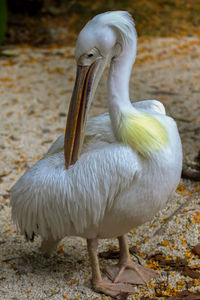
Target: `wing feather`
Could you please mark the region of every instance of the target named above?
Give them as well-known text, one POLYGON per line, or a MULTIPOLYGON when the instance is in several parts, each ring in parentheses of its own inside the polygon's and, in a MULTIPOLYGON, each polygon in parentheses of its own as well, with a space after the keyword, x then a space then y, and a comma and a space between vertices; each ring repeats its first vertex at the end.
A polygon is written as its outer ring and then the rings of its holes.
POLYGON ((97 228, 105 215, 112 207, 115 197, 129 185, 132 180, 138 168, 138 160, 130 148, 121 144, 108 145, 105 142, 105 147, 89 153, 83 153, 75 165, 66 170, 64 166, 64 156, 63 152, 58 153, 46 156, 30 168, 18 181, 11 189, 11 201, 13 218, 19 226, 22 234, 26 232, 29 238, 32 236, 33 232, 40 235, 46 239, 49 236, 56 240, 67 235, 77 235, 82 236, 92 228, 97 228))

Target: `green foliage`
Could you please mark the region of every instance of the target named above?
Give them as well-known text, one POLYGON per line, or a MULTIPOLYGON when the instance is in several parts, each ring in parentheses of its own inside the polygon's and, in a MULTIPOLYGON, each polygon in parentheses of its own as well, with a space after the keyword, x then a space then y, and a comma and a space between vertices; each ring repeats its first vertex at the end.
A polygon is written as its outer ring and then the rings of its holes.
POLYGON ((6 0, 0 0, 0 46, 1 46, 5 35, 7 22, 7 5, 6 0))

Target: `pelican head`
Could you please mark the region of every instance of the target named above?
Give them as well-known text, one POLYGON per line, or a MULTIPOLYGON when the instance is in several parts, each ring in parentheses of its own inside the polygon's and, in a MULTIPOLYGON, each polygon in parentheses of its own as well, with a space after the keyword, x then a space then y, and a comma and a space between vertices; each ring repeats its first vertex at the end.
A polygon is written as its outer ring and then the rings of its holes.
POLYGON ((92 20, 87 23, 80 33, 77 40, 75 51, 75 55, 77 66, 76 78, 71 100, 68 114, 65 138, 65 156, 66 168, 75 163, 78 158, 83 141, 85 126, 87 118, 87 112, 90 107, 92 101, 99 81, 107 63, 111 59, 117 59, 123 51, 125 44, 132 43, 135 41, 132 56, 136 55, 136 34, 132 18, 128 12, 120 11, 113 12, 108 12, 95 16, 92 20))

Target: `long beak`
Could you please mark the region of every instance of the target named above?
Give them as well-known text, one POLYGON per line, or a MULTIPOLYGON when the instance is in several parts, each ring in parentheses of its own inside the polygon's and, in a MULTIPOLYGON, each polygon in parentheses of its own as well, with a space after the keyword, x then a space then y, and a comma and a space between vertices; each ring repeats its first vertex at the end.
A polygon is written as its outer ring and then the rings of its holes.
POLYGON ((65 138, 64 150, 65 158, 65 164, 66 168, 75 163, 78 159, 80 151, 82 146, 84 135, 85 126, 87 118, 87 111, 90 105, 91 101, 93 83, 96 74, 98 70, 99 61, 95 61, 92 65, 88 66, 78 66, 77 69, 75 84, 73 91, 68 113, 68 116, 66 125, 65 138))

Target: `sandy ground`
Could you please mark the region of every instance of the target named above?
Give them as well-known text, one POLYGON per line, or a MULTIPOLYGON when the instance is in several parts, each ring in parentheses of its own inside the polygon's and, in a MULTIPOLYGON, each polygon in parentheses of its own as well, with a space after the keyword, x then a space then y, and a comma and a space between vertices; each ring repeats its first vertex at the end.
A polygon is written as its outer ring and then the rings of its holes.
MULTIPOLYGON (((72 90, 75 74, 75 64, 72 48, 53 47, 44 49, 21 47, 9 49, 9 53, 16 54, 16 58, 0 58, 0 101, 1 105, 0 178, 0 245, 1 249, 0 258, 0 299, 102 299, 102 296, 91 290, 91 272, 88 260, 85 239, 68 237, 64 239, 53 257, 46 259, 39 253, 40 238, 29 244, 18 234, 11 220, 9 201, 9 189, 28 167, 43 156, 53 141, 64 131, 66 114, 72 90)), ((134 102, 143 99, 157 99, 163 102, 168 113, 177 121, 182 140, 185 159, 193 160, 199 150, 200 140, 200 129, 199 125, 200 113, 200 91, 199 87, 200 77, 199 69, 200 53, 200 38, 166 38, 158 39, 140 40, 137 59, 131 79, 131 97, 134 102)), ((165 261, 178 258, 184 258, 189 266, 196 270, 200 267, 200 260, 198 256, 192 253, 192 249, 199 241, 200 224, 199 207, 199 183, 186 180, 182 180, 169 205, 150 222, 134 230, 128 234, 130 246, 137 246, 140 262, 160 271, 161 277, 156 281, 151 282, 148 287, 142 286, 136 287, 135 294, 127 299, 140 299, 144 296, 148 299, 159 298, 164 300, 166 296, 170 296, 181 290, 194 291, 198 290, 200 283, 198 276, 189 276, 172 267, 162 267, 156 259, 149 256, 158 252, 162 253, 165 261)), ((95 101, 90 112, 91 117, 107 111, 106 94, 106 73, 99 86, 95 101)), ((99 251, 105 251, 117 244, 117 240, 101 240, 99 251)), ((101 266, 113 262, 100 258, 101 266)))

